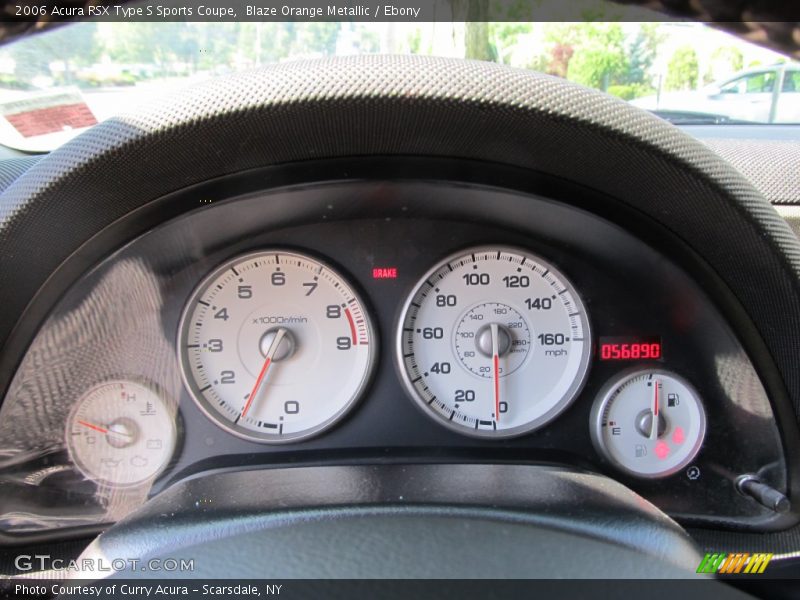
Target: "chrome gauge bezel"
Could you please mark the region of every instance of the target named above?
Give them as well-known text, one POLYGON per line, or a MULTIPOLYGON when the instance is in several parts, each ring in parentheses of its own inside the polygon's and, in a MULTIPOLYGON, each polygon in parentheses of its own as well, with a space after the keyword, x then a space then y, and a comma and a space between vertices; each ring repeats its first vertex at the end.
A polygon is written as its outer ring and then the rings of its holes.
POLYGON ((369 309, 358 289, 353 285, 351 278, 342 274, 341 270, 332 266, 325 260, 312 253, 301 250, 278 247, 271 247, 237 254, 225 260, 204 276, 189 296, 182 310, 176 339, 178 360, 182 382, 195 404, 209 420, 224 431, 244 440, 266 445, 281 445, 294 443, 315 437, 331 429, 349 415, 362 398, 374 375, 380 343, 369 309), (239 426, 223 418, 216 409, 208 404, 189 371, 186 343, 189 332, 186 324, 196 303, 215 280, 232 266, 262 256, 276 255, 292 257, 316 263, 333 273, 345 284, 361 306, 370 341, 367 365, 361 380, 351 398, 336 414, 318 425, 299 432, 267 438, 256 435, 250 430, 239 426))
POLYGON ((519 437, 540 429, 550 423, 570 407, 580 394, 586 384, 591 363, 593 343, 592 327, 585 303, 570 279, 561 269, 539 255, 523 247, 500 244, 487 244, 467 247, 446 256, 438 261, 420 277, 408 294, 399 313, 395 329, 395 367, 407 394, 413 401, 414 405, 430 419, 450 430, 465 436, 485 440, 500 440, 519 437), (559 281, 569 290, 570 294, 583 317, 584 341, 580 363, 572 383, 560 401, 547 412, 524 424, 513 428, 498 430, 471 429, 451 422, 430 408, 412 381, 405 364, 402 334, 409 310, 417 295, 432 275, 449 263, 462 257, 487 252, 508 252, 522 255, 531 259, 551 272, 557 274, 559 281))
POLYGON ((700 395, 695 387, 685 378, 671 371, 659 367, 638 365, 624 370, 616 374, 600 389, 590 411, 590 436, 595 449, 602 458, 617 470, 627 475, 640 479, 657 480, 671 476, 681 471, 692 463, 697 457, 705 440, 707 424, 706 412, 700 395), (645 373, 650 373, 673 379, 688 389, 693 395, 699 407, 699 434, 687 457, 673 467, 657 473, 643 473, 629 468, 617 460, 608 449, 602 434, 602 416, 614 392, 633 379, 645 373))

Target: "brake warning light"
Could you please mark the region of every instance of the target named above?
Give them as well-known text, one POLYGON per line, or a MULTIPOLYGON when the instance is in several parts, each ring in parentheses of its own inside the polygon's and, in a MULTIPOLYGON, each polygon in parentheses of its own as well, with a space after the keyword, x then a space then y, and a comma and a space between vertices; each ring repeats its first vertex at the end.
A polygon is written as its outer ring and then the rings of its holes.
POLYGON ((374 267, 372 273, 373 279, 397 279, 397 267, 374 267))

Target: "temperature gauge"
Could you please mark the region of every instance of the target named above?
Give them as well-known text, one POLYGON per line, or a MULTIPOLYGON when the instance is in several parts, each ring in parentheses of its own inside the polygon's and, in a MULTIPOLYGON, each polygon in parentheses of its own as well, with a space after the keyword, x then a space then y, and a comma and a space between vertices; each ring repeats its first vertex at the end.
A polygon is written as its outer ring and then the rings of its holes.
POLYGON ((127 381, 111 381, 99 385, 91 389, 78 400, 68 420, 66 432, 66 443, 71 457, 78 469, 88 478, 98 483, 115 487, 135 486, 154 479, 167 465, 173 453, 176 441, 175 420, 161 398, 152 390, 144 385, 127 381))
POLYGON ((697 393, 690 384, 675 374, 656 369, 638 369, 613 380, 604 387, 594 405, 591 414, 591 435, 596 448, 609 461, 621 470, 637 477, 656 478, 671 475, 688 465, 697 455, 704 438, 706 421, 704 410, 697 393))

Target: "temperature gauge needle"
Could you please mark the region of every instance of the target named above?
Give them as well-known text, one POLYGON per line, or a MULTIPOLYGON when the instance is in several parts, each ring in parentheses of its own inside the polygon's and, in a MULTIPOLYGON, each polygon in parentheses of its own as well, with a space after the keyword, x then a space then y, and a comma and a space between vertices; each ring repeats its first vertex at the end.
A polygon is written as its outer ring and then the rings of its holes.
POLYGON ((79 419, 78 424, 88 428, 99 432, 105 434, 109 433, 108 429, 79 419))
POLYGON ((85 427, 106 435, 110 435, 109 434, 128 438, 133 437, 132 435, 119 431, 91 423, 80 419, 77 423, 85 427))
POLYGON ((497 323, 491 323, 491 330, 492 352, 493 368, 492 370, 493 374, 494 396, 495 404, 495 420, 499 423, 500 405, 499 372, 499 358, 498 327, 497 323))
POLYGON ((652 416, 650 434, 650 440, 656 440, 658 436, 659 407, 659 381, 654 379, 653 384, 654 390, 652 416))
POLYGON ((253 388, 248 397, 240 418, 244 418, 249 410, 258 392, 272 362, 273 358, 279 347, 287 331, 285 328, 279 328, 276 333, 271 344, 268 349, 265 357, 265 361, 260 371, 253 388))

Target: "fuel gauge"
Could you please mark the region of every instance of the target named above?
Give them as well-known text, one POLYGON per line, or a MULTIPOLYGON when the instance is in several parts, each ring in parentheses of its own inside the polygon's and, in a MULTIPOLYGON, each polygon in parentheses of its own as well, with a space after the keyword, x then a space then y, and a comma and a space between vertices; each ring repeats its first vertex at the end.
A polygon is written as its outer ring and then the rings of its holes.
POLYGON ((613 380, 602 389, 591 411, 591 434, 595 447, 608 461, 621 470, 635 476, 645 478, 659 478, 673 474, 688 465, 696 456, 703 442, 706 423, 705 412, 697 393, 687 381, 672 373, 657 369, 635 369, 613 380))
POLYGON ((73 462, 86 477, 98 483, 115 487, 136 486, 154 479, 167 465, 174 451, 177 436, 174 418, 162 399, 155 391, 144 385, 128 381, 109 381, 94 387, 80 398, 71 412, 66 429, 66 444, 73 462))

